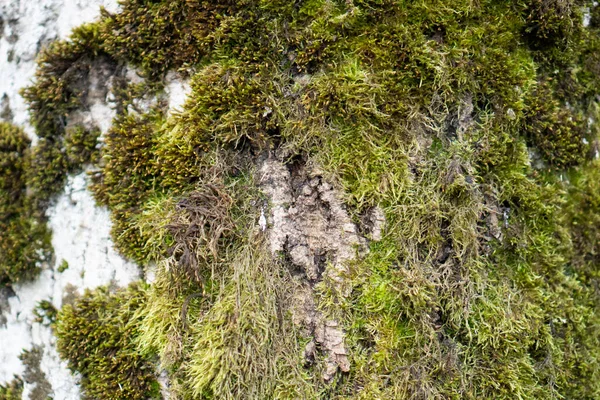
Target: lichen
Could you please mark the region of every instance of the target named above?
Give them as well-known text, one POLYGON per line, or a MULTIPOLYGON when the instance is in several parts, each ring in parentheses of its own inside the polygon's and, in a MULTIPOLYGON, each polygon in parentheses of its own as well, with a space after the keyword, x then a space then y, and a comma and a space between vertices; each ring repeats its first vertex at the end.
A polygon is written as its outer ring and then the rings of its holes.
POLYGON ((24 350, 19 357, 23 363, 25 370, 23 376, 24 381, 33 387, 30 392, 28 398, 31 400, 47 400, 52 393, 52 388, 40 366, 43 352, 41 347, 35 346, 30 350, 24 350))

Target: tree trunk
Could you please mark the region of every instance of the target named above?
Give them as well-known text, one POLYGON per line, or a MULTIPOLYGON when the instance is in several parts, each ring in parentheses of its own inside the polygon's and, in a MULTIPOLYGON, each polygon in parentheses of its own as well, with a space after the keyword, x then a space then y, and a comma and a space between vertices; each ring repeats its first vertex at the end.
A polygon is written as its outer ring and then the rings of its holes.
POLYGON ((466 0, 405 2, 389 0, 237 1, 91 0, 87 1, 47 0, 0 5, 0 332, 0 399, 27 398, 311 399, 600 398, 600 277, 599 273, 600 173, 597 120, 600 84, 600 11, 595 2, 579 0, 474 1, 466 0))

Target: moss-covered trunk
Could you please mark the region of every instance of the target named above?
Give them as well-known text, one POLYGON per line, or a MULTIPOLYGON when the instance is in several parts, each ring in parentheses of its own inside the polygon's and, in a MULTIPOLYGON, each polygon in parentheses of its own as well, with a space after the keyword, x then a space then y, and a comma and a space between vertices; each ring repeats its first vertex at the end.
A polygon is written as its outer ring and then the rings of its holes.
POLYGON ((40 59, 36 82, 24 91, 40 141, 31 150, 23 187, 36 215, 41 215, 69 172, 91 164, 92 190, 99 204, 110 208, 116 248, 156 276, 152 281, 126 290, 102 289, 86 294, 57 313, 58 347, 72 369, 81 373, 84 392, 92 398, 152 397, 236 399, 315 398, 595 399, 600 397, 600 168, 597 120, 600 89, 600 11, 595 2, 579 0, 469 1, 316 0, 170 1, 123 0, 121 10, 75 30, 69 40, 49 45, 40 59), (117 116, 96 147, 97 130, 76 117, 91 104, 90 83, 99 70, 107 80, 117 116), (174 74, 190 88, 184 106, 169 110, 164 91, 174 74), (161 390, 151 376, 160 374, 161 390))

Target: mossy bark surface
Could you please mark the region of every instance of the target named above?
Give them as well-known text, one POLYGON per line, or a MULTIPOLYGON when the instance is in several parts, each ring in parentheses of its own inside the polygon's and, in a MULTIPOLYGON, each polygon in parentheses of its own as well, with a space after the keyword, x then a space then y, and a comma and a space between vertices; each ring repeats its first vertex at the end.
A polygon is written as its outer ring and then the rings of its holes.
POLYGON ((124 0, 118 13, 103 12, 99 21, 75 29, 70 39, 50 45, 41 56, 35 83, 24 91, 38 135, 21 189, 30 193, 32 212, 42 215, 69 172, 91 164, 92 190, 98 202, 111 210, 113 240, 120 252, 156 275, 151 285, 125 290, 102 289, 84 296, 58 313, 56 328, 61 353, 83 377, 83 390, 91 397, 119 398, 125 389, 131 398, 159 395, 146 363, 155 362, 168 378, 162 381, 162 395, 177 398, 337 398, 592 399, 600 397, 600 248, 600 169, 597 121, 600 86, 600 7, 583 0, 479 1, 331 1, 160 1, 124 0), (87 89, 96 70, 110 76, 110 94, 117 114, 109 131, 100 137, 97 128, 78 123, 77 113, 91 104, 94 94, 87 89), (168 110, 165 99, 166 75, 175 73, 190 84, 187 100, 179 110, 168 110), (113 354, 119 361, 118 366, 104 363, 113 354), (134 81, 126 65, 138 68, 134 81))

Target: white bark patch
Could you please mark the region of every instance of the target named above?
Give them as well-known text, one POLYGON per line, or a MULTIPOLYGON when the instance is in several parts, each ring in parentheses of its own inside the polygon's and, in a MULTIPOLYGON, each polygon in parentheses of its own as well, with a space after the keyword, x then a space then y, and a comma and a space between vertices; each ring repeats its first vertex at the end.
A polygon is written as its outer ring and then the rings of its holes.
POLYGON ((168 114, 181 111, 182 107, 191 91, 191 88, 189 79, 183 79, 173 72, 169 72, 165 78, 165 93, 167 97, 168 110, 168 114))
MULTIPOLYGON (((294 296, 295 302, 291 305, 294 322, 307 329, 328 356, 323 374, 325 380, 331 380, 338 370, 349 371, 350 365, 344 343, 344 333, 342 328, 336 321, 328 320, 316 309, 312 285, 324 279, 342 296, 348 296, 351 287, 345 278, 348 272, 348 263, 366 251, 366 240, 358 234, 357 226, 351 220, 336 190, 315 171, 305 166, 288 167, 281 162, 270 158, 264 162, 260 169, 260 184, 270 201, 271 211, 267 218, 269 228, 268 232, 271 251, 275 257, 279 253, 285 253, 294 265, 302 269, 307 279, 294 296)), ((305 351, 307 358, 315 358, 310 355, 316 347, 311 341, 305 351)))
POLYGON ((584 7, 582 11, 583 11, 582 20, 582 26, 586 28, 590 26, 591 20, 591 12, 589 8, 588 7, 584 7))
POLYGON ((53 295, 53 304, 58 308, 62 306, 62 297, 69 284, 81 290, 87 288, 93 288, 113 282, 120 286, 125 286, 141 277, 138 267, 134 264, 126 261, 114 250, 110 235, 110 222, 108 210, 96 207, 95 202, 90 193, 86 190, 87 178, 85 172, 73 177, 70 177, 65 192, 59 199, 56 205, 49 210, 50 226, 53 232, 52 242, 57 263, 63 260, 68 262, 69 268, 61 273, 56 273, 55 283, 55 291, 53 295))
POLYGON ((261 169, 261 182, 263 189, 270 198, 271 208, 270 225, 271 229, 269 233, 272 254, 283 251, 288 252, 294 264, 303 268, 309 281, 316 281, 324 274, 336 283, 336 288, 343 295, 348 295, 343 276, 347 271, 347 262, 355 258, 358 251, 365 251, 366 241, 358 233, 357 227, 350 218, 334 188, 316 173, 306 170, 304 166, 298 171, 297 176, 293 176, 284 164, 275 160, 266 160, 261 169))

